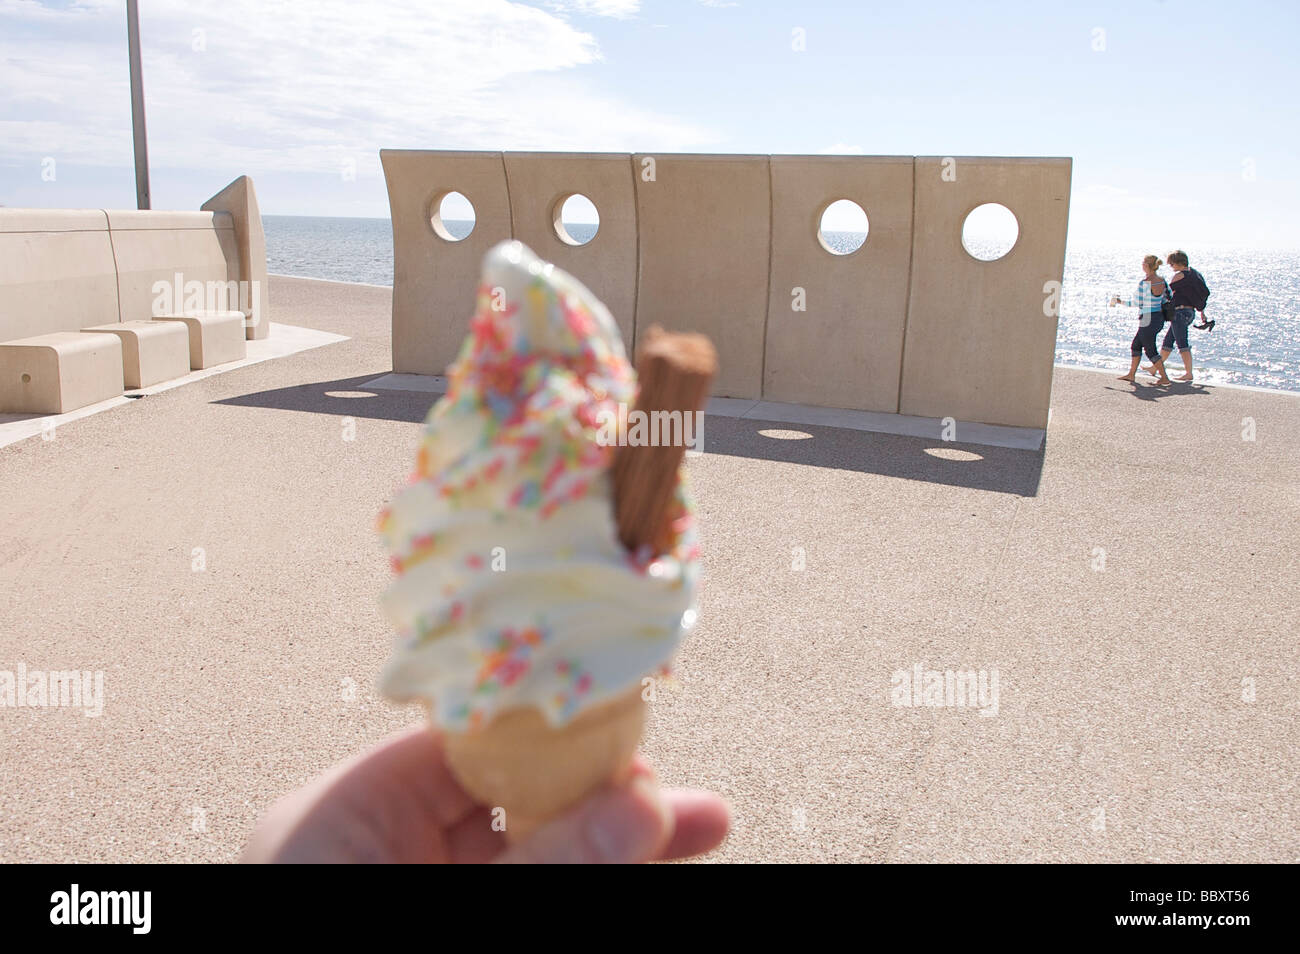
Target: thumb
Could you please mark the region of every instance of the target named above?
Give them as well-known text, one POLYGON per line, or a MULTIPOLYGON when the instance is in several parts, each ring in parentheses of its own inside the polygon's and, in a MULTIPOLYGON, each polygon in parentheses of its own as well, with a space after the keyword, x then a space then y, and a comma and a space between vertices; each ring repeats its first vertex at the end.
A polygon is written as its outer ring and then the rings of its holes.
POLYGON ((655 859, 671 837, 674 825, 673 818, 653 780, 645 775, 636 775, 624 786, 606 789, 559 818, 543 826, 524 841, 509 848, 495 860, 500 863, 531 863, 554 864, 579 863, 644 863, 655 859))

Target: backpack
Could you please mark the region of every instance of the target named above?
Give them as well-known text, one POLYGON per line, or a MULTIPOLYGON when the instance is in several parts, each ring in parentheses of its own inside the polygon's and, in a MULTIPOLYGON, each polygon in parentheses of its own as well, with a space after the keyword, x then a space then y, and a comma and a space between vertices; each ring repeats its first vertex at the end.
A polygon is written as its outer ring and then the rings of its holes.
POLYGON ((1198 311, 1203 311, 1210 295, 1210 290, 1202 275, 1195 269, 1189 267, 1184 270, 1184 276, 1180 281, 1192 283, 1186 286, 1187 296, 1198 311))
POLYGON ((1161 304, 1161 315, 1166 322, 1173 323, 1176 311, 1174 304, 1169 291, 1168 284, 1162 297, 1161 304))

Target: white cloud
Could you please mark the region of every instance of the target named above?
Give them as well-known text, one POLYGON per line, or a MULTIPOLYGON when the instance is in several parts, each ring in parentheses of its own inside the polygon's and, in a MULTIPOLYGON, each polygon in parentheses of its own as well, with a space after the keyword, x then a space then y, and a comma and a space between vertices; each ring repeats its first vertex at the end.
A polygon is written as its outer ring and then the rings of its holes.
MULTIPOLYGON (((714 141, 709 131, 592 90, 581 70, 602 60, 597 38, 551 11, 508 0, 355 2, 325 0, 309 5, 276 0, 238 0, 194 6, 180 0, 154 0, 141 8, 142 51, 151 165, 217 171, 230 175, 259 171, 337 172, 345 161, 356 161, 358 175, 377 174, 379 147, 610 150, 699 148, 714 141)), ((0 152, 0 163, 48 155, 89 166, 131 164, 130 100, 123 10, 115 0, 81 0, 63 8, 27 0, 0 0, 0 152)), ((631 0, 579 0, 562 6, 603 16, 631 16, 640 6, 631 0)))
POLYGON ((587 14, 622 19, 633 17, 639 12, 640 0, 554 0, 548 5, 558 9, 570 9, 587 14))

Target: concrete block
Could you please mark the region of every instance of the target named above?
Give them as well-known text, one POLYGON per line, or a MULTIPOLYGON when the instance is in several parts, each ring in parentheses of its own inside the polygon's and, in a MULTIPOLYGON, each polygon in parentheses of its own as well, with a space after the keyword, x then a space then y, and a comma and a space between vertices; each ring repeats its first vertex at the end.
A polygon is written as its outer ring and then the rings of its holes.
POLYGON ((116 273, 106 216, 103 210, 37 210, 0 208, 0 342, 59 332, 75 332, 84 327, 118 320, 116 273))
POLYGON ((627 154, 509 153, 504 154, 514 237, 531 247, 540 257, 573 274, 606 305, 622 332, 625 346, 631 353, 635 315, 637 271, 637 221, 631 157, 627 154), (585 195, 596 207, 601 222, 594 238, 584 245, 571 245, 559 236, 555 223, 563 201, 574 193, 585 195))
POLYGON ((0 233, 11 232, 30 232, 107 231, 106 211, 98 209, 36 209, 0 207, 0 233))
POLYGON ((138 389, 186 375, 190 370, 189 331, 183 322, 160 322, 141 320, 94 326, 82 332, 115 334, 120 338, 122 346, 124 384, 127 389, 138 389))
POLYGON ((239 252, 231 214, 223 212, 164 212, 108 210, 110 233, 117 266, 119 315, 121 321, 146 320, 156 314, 238 309, 241 278, 239 252))
POLYGON ((209 231, 215 229, 234 229, 233 219, 228 213, 207 211, 110 209, 106 210, 110 231, 209 231))
POLYGON ((188 348, 190 369, 198 370, 241 359, 246 356, 246 342, 243 313, 239 311, 220 311, 222 312, 199 313, 154 316, 152 321, 184 323, 188 332, 188 348))
POLYGON ((768 302, 770 203, 769 157, 765 156, 635 155, 633 159, 640 240, 640 270, 637 293, 637 331, 658 324, 673 331, 697 331, 709 335, 718 351, 719 368, 712 390, 717 397, 758 398, 762 391, 763 335, 768 302))
POLYGON ((398 373, 441 375, 455 357, 467 331, 474 306, 483 257, 498 241, 513 238, 509 197, 502 155, 494 152, 430 152, 410 150, 380 150, 388 190, 394 239, 394 277, 392 334, 393 370, 398 373), (437 234, 430 220, 445 195, 453 190, 465 196, 475 209, 475 226, 469 237, 453 242, 437 234))
POLYGON ((246 314, 246 335, 249 340, 267 338, 270 329, 269 288, 267 273, 265 238, 262 220, 253 182, 248 176, 240 176, 200 207, 205 210, 228 213, 232 219, 237 243, 241 280, 248 283, 246 303, 238 305, 246 314))
POLYGON ((0 413, 60 414, 121 395, 123 390, 122 345, 117 335, 58 332, 0 343, 0 413))
POLYGON ((900 398, 901 414, 1042 429, 1047 426, 1058 317, 1044 312, 1052 284, 1063 280, 1072 160, 1065 158, 915 158, 915 212, 910 293, 900 398), (996 261, 978 261, 962 247, 962 229, 969 212, 989 201, 1006 206, 1017 218, 1020 233, 1012 250, 996 261), (955 170, 955 176, 944 177, 945 167, 955 170))
POLYGON ((893 413, 898 411, 898 396, 908 293, 908 266, 911 253, 913 165, 911 157, 772 156, 771 161, 772 203, 772 247, 763 398, 774 401, 893 413), (819 241, 820 219, 827 206, 839 199, 853 200, 867 213, 869 229, 865 245, 849 255, 833 255, 819 241), (795 289, 800 289, 803 310, 795 310, 795 289))

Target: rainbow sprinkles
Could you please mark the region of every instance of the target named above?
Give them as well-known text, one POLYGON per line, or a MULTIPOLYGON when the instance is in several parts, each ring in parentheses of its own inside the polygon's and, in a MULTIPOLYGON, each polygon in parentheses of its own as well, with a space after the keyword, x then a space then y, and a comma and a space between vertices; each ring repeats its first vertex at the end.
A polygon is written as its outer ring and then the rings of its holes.
POLYGON ((693 506, 682 474, 676 487, 672 545, 663 553, 626 553, 615 537, 608 471, 616 448, 599 438, 601 420, 636 399, 636 378, 611 315, 584 286, 514 241, 497 245, 487 256, 468 335, 448 374, 448 390, 427 415, 413 474, 379 518, 379 529, 396 577, 381 602, 399 637, 381 686, 393 699, 423 699, 438 723, 452 730, 470 729, 511 706, 534 705, 557 727, 665 665, 683 634, 693 623, 698 556, 693 506))

